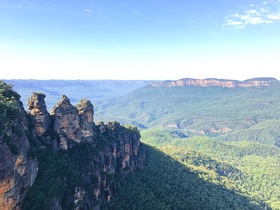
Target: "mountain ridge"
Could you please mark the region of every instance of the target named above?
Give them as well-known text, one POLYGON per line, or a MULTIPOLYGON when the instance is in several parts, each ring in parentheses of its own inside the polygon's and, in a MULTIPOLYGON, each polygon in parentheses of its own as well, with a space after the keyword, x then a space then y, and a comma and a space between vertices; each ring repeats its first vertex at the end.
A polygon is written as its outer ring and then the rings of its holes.
POLYGON ((162 86, 169 87, 181 86, 208 87, 213 86, 231 88, 241 87, 245 88, 250 87, 265 87, 270 86, 274 84, 280 84, 280 81, 272 77, 256 77, 258 78, 253 78, 241 81, 237 80, 222 79, 212 78, 200 79, 188 78, 184 78, 177 80, 156 81, 153 81, 148 84, 154 87, 158 87, 162 86))

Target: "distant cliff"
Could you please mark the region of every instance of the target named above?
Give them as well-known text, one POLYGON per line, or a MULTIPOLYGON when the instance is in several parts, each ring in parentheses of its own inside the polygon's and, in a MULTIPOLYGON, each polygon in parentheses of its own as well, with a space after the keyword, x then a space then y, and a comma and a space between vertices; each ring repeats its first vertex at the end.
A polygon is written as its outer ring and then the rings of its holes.
POLYGON ((125 127, 114 121, 105 124, 101 122, 95 123, 93 119, 94 108, 89 100, 84 99, 75 107, 65 95, 61 99, 48 114, 45 101, 45 95, 41 93, 33 93, 28 102, 29 113, 24 111, 19 95, 8 85, 1 81, 0 109, 1 107, 0 158, 0 209, 6 210, 15 209, 49 209, 53 210, 66 209, 101 209, 115 194, 127 175, 133 173, 144 166, 145 154, 141 149, 140 134, 137 128, 133 126, 125 127))
POLYGON ((230 88, 243 87, 265 87, 270 86, 274 84, 280 84, 280 83, 277 79, 273 78, 255 78, 242 81, 234 80, 228 80, 211 78, 205 79, 201 79, 183 78, 185 79, 181 79, 174 81, 158 81, 150 82, 150 85, 155 87, 166 86, 164 87, 185 86, 204 87, 208 87, 213 86, 230 88))

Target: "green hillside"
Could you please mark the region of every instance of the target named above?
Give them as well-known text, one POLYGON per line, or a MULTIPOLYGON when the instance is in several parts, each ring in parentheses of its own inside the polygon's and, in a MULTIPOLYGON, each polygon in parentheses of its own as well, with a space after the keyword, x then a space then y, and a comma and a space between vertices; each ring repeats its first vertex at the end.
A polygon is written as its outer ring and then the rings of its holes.
MULTIPOLYGON (((258 127, 253 128, 261 133, 265 130, 270 129, 274 130, 272 133, 268 132, 269 143, 275 143, 277 138, 275 133, 278 129, 277 124, 272 121, 280 119, 280 86, 274 86, 263 88, 248 88, 198 87, 154 87, 148 86, 134 91, 124 97, 115 99, 102 103, 96 104, 96 118, 109 119, 117 119, 124 123, 134 124, 142 128, 147 128, 158 125, 162 125, 169 128, 177 128, 187 136, 205 135, 210 137, 214 137, 227 134, 231 134, 223 139, 229 140, 231 135, 234 139, 240 133, 233 133, 244 129, 248 138, 253 137, 247 133, 247 130, 261 123, 258 127), (269 135, 272 135, 276 138, 272 141, 269 135)), ((246 141, 251 139, 242 139, 246 141)))
POLYGON ((109 205, 115 205, 122 209, 126 209, 130 205, 135 206, 130 209, 150 209, 158 203, 159 207, 154 209, 250 209, 250 205, 255 205, 252 209, 265 208, 280 209, 280 96, 279 92, 280 86, 275 85, 269 87, 255 88, 191 87, 153 87, 149 86, 136 90, 124 97, 97 104, 96 109, 97 117, 117 119, 125 123, 132 123, 142 128, 141 134, 143 143, 149 144, 147 166, 141 174, 131 178, 131 182, 123 189, 129 189, 131 197, 123 190, 109 205), (227 193, 222 197, 220 192, 210 190, 214 186, 234 193, 239 198, 233 198, 227 193), (203 180, 204 192, 199 196, 195 193, 200 190, 200 184, 194 185, 200 182, 196 179, 203 180), (177 167, 165 162, 167 157, 177 167), (212 199, 218 202, 216 206, 212 203, 212 199), (192 188, 192 195, 187 191, 192 188), (210 197, 208 193, 209 189, 212 193, 210 197), (245 203, 239 199, 246 199, 245 203), (237 203, 231 203, 232 199, 237 203))

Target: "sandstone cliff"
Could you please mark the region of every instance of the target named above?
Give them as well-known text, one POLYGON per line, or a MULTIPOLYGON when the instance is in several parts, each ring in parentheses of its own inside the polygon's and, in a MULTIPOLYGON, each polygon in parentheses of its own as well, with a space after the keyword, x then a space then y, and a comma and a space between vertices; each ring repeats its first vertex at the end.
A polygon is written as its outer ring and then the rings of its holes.
POLYGON ((28 107, 30 111, 29 114, 31 117, 32 122, 34 126, 34 131, 36 135, 41 136, 46 132, 50 125, 50 117, 44 100, 46 96, 44 94, 40 93, 33 93, 31 97, 28 101, 28 107))
POLYGON ((29 114, 31 121, 31 129, 36 145, 36 151, 39 164, 47 168, 40 168, 38 180, 30 191, 27 197, 29 201, 24 203, 24 209, 46 208, 47 205, 50 209, 99 209, 115 195, 117 189, 127 175, 133 173, 144 166, 145 156, 141 151, 140 134, 137 128, 132 126, 125 127, 114 121, 105 124, 102 122, 94 123, 93 119, 94 111, 92 103, 84 98, 76 107, 71 104, 68 96, 62 96, 61 100, 55 105, 50 114, 47 113, 44 99, 45 97, 34 92, 29 101, 29 114), (37 196, 40 192, 46 190, 43 201, 37 196), (51 191, 47 189, 41 189, 46 185, 50 185, 51 191), (48 177, 49 181, 46 183, 42 182, 48 177), (40 205, 44 201, 47 204, 40 205), (34 206, 36 202, 40 204, 34 206), (42 125, 49 125, 45 127, 42 125))
POLYGON ((61 100, 58 102, 56 106, 52 109, 51 114, 54 120, 54 130, 59 136, 59 147, 63 149, 67 149, 72 146, 74 142, 79 143, 82 141, 82 132, 80 126, 80 120, 78 112, 78 110, 71 104, 69 100, 66 96, 62 96, 61 100))
POLYGON ((24 110, 22 104, 19 100, 20 96, 11 89, 13 88, 0 81, 0 209, 3 210, 19 209, 19 206, 22 202, 25 196, 26 191, 33 185, 38 171, 38 167, 37 162, 29 157, 30 144, 27 138, 28 125, 29 123, 24 110))
POLYGON ((80 102, 77 106, 78 113, 80 118, 80 124, 82 135, 82 141, 85 141, 89 143, 92 143, 94 134, 93 130, 94 126, 93 119, 94 111, 92 103, 88 100, 86 99, 84 99, 80 101, 80 102))
POLYGON ((66 209, 101 209, 116 193, 127 175, 134 173, 144 166, 145 154, 141 149, 140 134, 137 128, 132 126, 125 127, 114 121, 106 123, 101 122, 95 123, 93 119, 94 107, 89 100, 83 99, 75 108, 67 97, 63 96, 49 114, 46 107, 45 95, 40 93, 33 93, 28 102, 29 113, 26 113, 20 101, 20 96, 7 84, 0 82, 0 206, 0 210, 25 209, 49 209, 53 210, 66 209))
POLYGON ((183 86, 206 87, 214 86, 219 87, 233 88, 240 87, 265 87, 270 86, 274 84, 279 84, 279 81, 274 78, 255 78, 242 81, 234 80, 224 80, 212 78, 206 79, 199 79, 183 78, 185 79, 181 79, 174 81, 155 81, 150 83, 150 85, 155 87, 164 86, 166 87, 183 86))

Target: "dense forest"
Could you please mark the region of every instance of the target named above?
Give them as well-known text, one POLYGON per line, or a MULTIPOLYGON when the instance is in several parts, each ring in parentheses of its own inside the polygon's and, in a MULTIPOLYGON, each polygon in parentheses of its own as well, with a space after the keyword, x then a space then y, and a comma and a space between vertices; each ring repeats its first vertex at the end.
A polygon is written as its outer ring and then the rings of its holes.
MULTIPOLYGON (((217 162, 204 158, 200 158, 196 161, 206 161, 211 164, 213 168, 212 170, 197 166, 196 170, 181 162, 173 158, 160 150, 150 146, 146 145, 147 155, 147 160, 146 167, 127 180, 116 197, 109 203, 107 209, 118 209, 122 210, 129 209, 156 209, 160 210, 165 209, 214 209, 269 209, 266 204, 255 200, 244 195, 234 189, 228 189, 224 184, 212 183, 209 180, 210 178, 218 180, 217 173, 213 170, 223 167, 227 167, 225 164, 220 166, 217 162), (208 180, 204 178, 208 176, 208 180)), ((188 161, 194 160, 195 155, 193 154, 188 161)), ((186 150, 184 155, 190 155, 186 150)), ((238 169, 226 168, 232 171, 238 169)))
MULTIPOLYGON (((144 206, 144 201, 154 196, 154 200, 159 199, 162 203, 162 209, 224 209, 241 209, 250 208, 251 203, 256 208, 266 209, 264 208, 280 209, 280 122, 280 104, 279 85, 275 84, 269 87, 259 88, 189 87, 146 87, 136 90, 125 97, 116 99, 100 104, 97 108, 99 116, 110 118, 117 117, 120 121, 133 123, 142 128, 141 135, 142 142, 146 143, 150 149, 147 167, 140 176, 138 181, 136 174, 132 182, 138 182, 145 186, 137 194, 142 195, 138 198, 135 194, 135 200, 139 199, 139 206, 134 209, 144 206), (226 193, 222 199, 228 202, 232 199, 238 202, 225 206, 220 202, 217 207, 211 203, 211 199, 218 201, 221 196, 219 191, 213 191, 210 195, 206 192, 211 188, 206 184, 212 184, 216 187, 233 192, 238 198, 233 198, 226 193), (185 175, 192 180, 196 178, 203 181, 204 191, 201 195, 197 194, 201 186, 196 186, 191 181, 183 180, 185 175), (145 173, 154 173, 154 188, 141 179, 145 173), (167 165, 172 169, 172 163, 187 171, 176 172, 174 168, 172 174, 164 176, 167 165), (159 159, 170 158, 170 164, 164 163, 158 167, 159 159), (181 180, 177 183, 167 184, 169 179, 177 176, 182 177, 171 181, 181 180), (194 186, 191 196, 184 187, 190 188, 194 186), (171 205, 177 202, 189 203, 176 206, 171 205), (198 206, 192 205, 193 200, 200 204, 198 206), (197 201, 200 197, 205 203, 197 201), (158 191, 150 196, 149 191, 155 192, 158 191), (162 154, 153 159, 156 154, 162 154)), ((112 201, 111 205, 117 205, 125 198, 126 192, 122 191, 123 195, 112 201)), ((126 205, 120 205, 120 209, 126 209, 126 205)), ((196 179, 195 183, 199 183, 196 179)))

